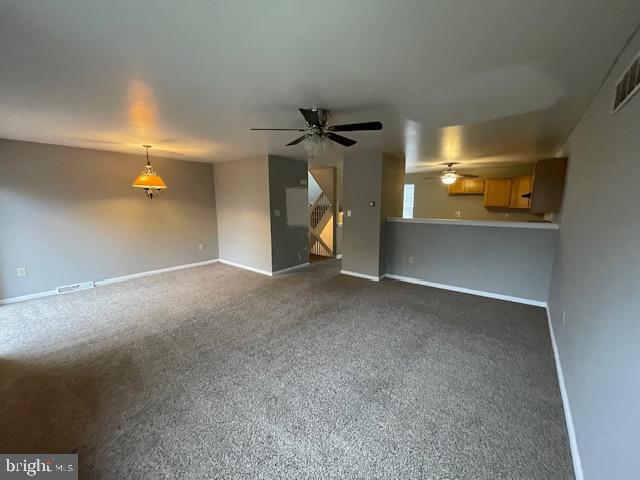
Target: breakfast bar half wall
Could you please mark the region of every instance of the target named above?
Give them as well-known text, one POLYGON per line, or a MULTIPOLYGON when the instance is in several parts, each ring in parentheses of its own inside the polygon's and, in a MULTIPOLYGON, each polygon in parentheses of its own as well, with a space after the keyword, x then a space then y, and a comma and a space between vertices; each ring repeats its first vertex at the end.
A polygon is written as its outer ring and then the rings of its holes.
POLYGON ((546 307, 558 233, 558 225, 553 223, 527 222, 388 218, 386 224, 385 277, 412 283, 546 307))

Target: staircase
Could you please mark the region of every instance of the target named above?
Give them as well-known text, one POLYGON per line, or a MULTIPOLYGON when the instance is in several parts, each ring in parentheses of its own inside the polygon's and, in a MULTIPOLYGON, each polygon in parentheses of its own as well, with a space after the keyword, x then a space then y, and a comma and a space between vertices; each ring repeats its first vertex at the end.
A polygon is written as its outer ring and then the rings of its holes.
POLYGON ((314 204, 310 208, 310 224, 311 228, 315 230, 320 224, 326 212, 331 209, 331 205, 330 200, 326 194, 322 193, 318 198, 314 204))
POLYGON ((321 235, 328 222, 333 220, 332 204, 328 196, 323 192, 310 207, 310 226, 309 245, 311 254, 323 256, 333 256, 332 248, 322 240, 321 235))

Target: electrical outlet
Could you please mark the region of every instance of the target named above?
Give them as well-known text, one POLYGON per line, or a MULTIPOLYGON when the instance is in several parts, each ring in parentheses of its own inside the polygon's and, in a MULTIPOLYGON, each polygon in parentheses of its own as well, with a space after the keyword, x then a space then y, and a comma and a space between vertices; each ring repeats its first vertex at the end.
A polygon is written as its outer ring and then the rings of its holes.
POLYGON ((203 244, 199 244, 198 246, 198 250, 201 251, 202 251, 204 247, 203 244))
POLYGON ((24 267, 18 267, 16 270, 17 276, 26 276, 26 268, 24 267))
POLYGON ((414 262, 414 258, 413 256, 409 256, 408 260, 410 264, 413 264, 414 262))

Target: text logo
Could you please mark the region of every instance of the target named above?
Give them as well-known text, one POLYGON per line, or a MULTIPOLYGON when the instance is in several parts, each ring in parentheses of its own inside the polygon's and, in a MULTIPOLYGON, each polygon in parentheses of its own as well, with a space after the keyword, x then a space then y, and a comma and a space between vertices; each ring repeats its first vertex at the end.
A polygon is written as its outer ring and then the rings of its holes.
POLYGON ((41 455, 33 454, 0 454, 0 480, 36 479, 47 480, 78 480, 78 455, 74 454, 45 454, 41 455))

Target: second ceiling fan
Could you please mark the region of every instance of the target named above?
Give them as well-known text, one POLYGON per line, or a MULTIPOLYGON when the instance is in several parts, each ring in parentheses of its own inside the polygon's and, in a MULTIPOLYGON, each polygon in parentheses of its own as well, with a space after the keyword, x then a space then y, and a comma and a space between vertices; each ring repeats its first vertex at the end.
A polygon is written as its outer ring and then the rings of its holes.
POLYGON ((327 124, 331 115, 329 110, 322 108, 315 107, 310 109, 304 108, 299 108, 300 113, 302 114, 307 124, 307 128, 251 128, 251 130, 258 131, 293 131, 304 132, 304 134, 287 144, 287 146, 295 145, 305 140, 319 139, 318 140, 328 139, 341 145, 348 147, 357 143, 356 141, 338 134, 334 132, 363 131, 382 130, 382 123, 378 121, 328 126, 327 124))
POLYGON ((455 162, 449 162, 441 164, 447 166, 447 169, 443 171, 441 175, 439 176, 426 177, 422 180, 439 179, 446 185, 450 185, 456 182, 458 178, 477 178, 477 175, 465 174, 458 173, 452 169, 453 165, 459 164, 455 162))

